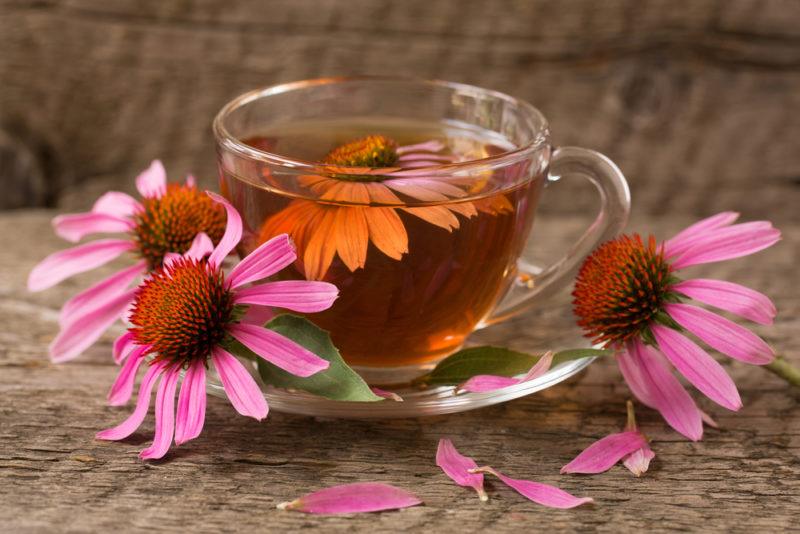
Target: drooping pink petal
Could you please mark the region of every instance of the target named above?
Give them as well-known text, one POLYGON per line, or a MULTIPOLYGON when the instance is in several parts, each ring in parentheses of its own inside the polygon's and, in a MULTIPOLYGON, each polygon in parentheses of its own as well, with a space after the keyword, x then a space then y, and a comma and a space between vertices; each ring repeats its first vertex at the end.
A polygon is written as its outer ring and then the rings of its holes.
POLYGON ((652 325, 651 330, 661 351, 686 379, 712 400, 724 407, 734 411, 738 410, 742 405, 738 391, 734 383, 719 363, 710 356, 701 348, 687 337, 670 328, 659 325, 652 325))
POLYGON ((527 480, 514 479, 506 476, 490 467, 482 467, 472 472, 488 473, 497 477, 504 483, 526 498, 541 505, 553 508, 566 509, 573 508, 584 504, 593 502, 592 498, 584 497, 580 498, 572 495, 565 491, 553 486, 545 484, 527 480))
POLYGON ((472 377, 459 387, 458 390, 479 393, 495 391, 502 388, 533 380, 541 376, 547 372, 552 364, 553 352, 547 352, 537 361, 525 375, 519 378, 499 376, 497 375, 477 375, 472 377))
POLYGON ((481 501, 488 501, 488 496, 485 492, 483 487, 484 477, 482 473, 474 473, 469 470, 479 468, 473 459, 460 454, 449 439, 442 438, 439 442, 436 457, 436 465, 440 467, 446 475, 450 478, 457 484, 463 487, 471 487, 475 489, 481 501))
POLYGON ((226 394, 232 405, 240 414, 262 420, 268 416, 268 405, 260 389, 253 378, 235 357, 220 347, 215 347, 212 351, 212 362, 219 376, 226 394))
POLYGON ((244 284, 269 277, 296 261, 296 249, 287 234, 281 234, 272 238, 258 247, 233 268, 228 279, 231 287, 236 288, 244 284))
POLYGON ((192 188, 196 188, 196 179, 192 174, 188 174, 185 181, 185 186, 192 188))
POLYGON ((245 324, 234 324, 229 326, 228 331, 231 335, 259 356, 286 371, 300 377, 307 377, 328 368, 329 362, 323 359, 291 340, 271 330, 253 325, 245 324))
POLYGON ((251 304, 276 307, 306 313, 318 312, 329 308, 338 296, 338 290, 335 285, 326 282, 301 280, 303 281, 280 281, 267 283, 236 291, 234 295, 234 304, 251 304))
POLYGON ((762 325, 768 325, 772 324, 777 311, 772 301, 765 295, 759 292, 741 285, 725 281, 708 279, 694 279, 682 281, 674 285, 670 289, 696 300, 723 310, 728 311, 762 325))
POLYGON ((656 455, 648 445, 645 446, 633 452, 623 459, 623 465, 631 471, 635 476, 639 477, 648 470, 650 462, 656 455))
POLYGON ((736 258, 752 254, 767 248, 779 241, 782 234, 767 221, 757 221, 727 227, 704 234, 691 239, 691 245, 671 262, 672 267, 677 270, 695 265, 720 261, 736 258))
POLYGON ((125 193, 114 191, 109 191, 100 196, 95 202, 92 208, 91 212, 113 215, 120 217, 130 217, 143 209, 142 205, 132 197, 125 193))
POLYGON ((636 397, 643 403, 659 411, 669 425, 677 431, 693 441, 702 439, 703 430, 701 413, 691 396, 653 350, 637 340, 626 345, 626 351, 618 356, 619 367, 627 383, 636 397))
POLYGON ((179 394, 175 432, 175 445, 180 445, 199 436, 203 428, 206 408, 206 379, 204 362, 197 360, 187 368, 179 394))
POLYGON ((138 393, 137 402, 134 412, 121 424, 113 428, 101 431, 96 434, 96 439, 109 440, 119 440, 124 439, 136 431, 143 421, 147 413, 150 403, 150 399, 154 383, 165 367, 162 362, 158 362, 149 367, 142 380, 140 386, 138 393))
POLYGON ((212 253, 214 249, 213 242, 207 234, 203 232, 199 232, 195 237, 192 242, 189 249, 183 254, 184 257, 199 260, 212 253))
POLYGON ((249 305, 244 315, 240 320, 241 323, 263 326, 270 320, 275 317, 276 313, 270 308, 265 306, 249 305))
POLYGON ((305 513, 329 515, 372 512, 400 509, 417 505, 423 503, 420 499, 408 491, 383 483, 351 483, 327 488, 313 492, 293 501, 279 504, 278 508, 284 510, 292 510, 305 513))
POLYGON ((88 213, 66 214, 57 216, 53 219, 52 224, 57 235, 68 241, 77 242, 82 238, 87 235, 95 233, 123 233, 132 229, 136 225, 132 220, 105 213, 101 213, 87 212, 88 213))
POLYGON ((29 276, 27 285, 29 291, 39 291, 49 288, 74 275, 93 269, 111 261, 125 252, 134 248, 132 241, 117 239, 103 239, 87 243, 51 254, 33 268, 29 276))
POLYGON ((119 294, 100 306, 89 311, 83 316, 74 316, 71 322, 65 325, 60 331, 49 347, 51 360, 57 363, 63 362, 76 357, 98 340, 101 335, 127 310, 134 298, 137 289, 133 288, 119 294))
POLYGON ((416 144, 401 146, 396 149, 397 155, 402 155, 414 152, 438 152, 444 149, 445 145, 440 141, 436 140, 432 140, 416 144))
POLYGON ((624 457, 643 447, 647 446, 647 439, 640 433, 633 430, 609 435, 593 443, 570 462, 561 468, 561 473, 571 473, 592 474, 604 472, 611 468, 624 457))
POLYGON ((670 258, 685 251, 688 240, 713 230, 731 225, 738 219, 740 213, 727 211, 717 214, 699 221, 686 228, 664 243, 664 257, 670 258))
POLYGON ((218 268, 231 251, 238 245, 242 235, 242 223, 241 218, 237 210, 223 197, 207 190, 206 194, 216 202, 222 204, 226 211, 227 217, 226 228, 222 237, 208 259, 208 263, 214 268, 218 268))
POLYGON ((180 374, 180 368, 176 366, 164 371, 156 393, 155 416, 155 433, 153 442, 151 446, 141 451, 139 456, 142 460, 162 458, 169 450, 174 434, 175 411, 174 407, 176 387, 180 374))
POLYGON ((154 160, 148 168, 136 177, 135 181, 137 189, 142 197, 150 198, 151 197, 162 197, 166 192, 167 183, 166 172, 162 163, 158 160, 154 160))
POLYGON ((719 424, 707 413, 699 409, 703 423, 708 426, 715 429, 720 429, 719 424))
POLYGON ((376 395, 385 399, 390 400, 397 402, 403 402, 404 400, 400 395, 394 392, 385 390, 375 387, 370 387, 370 390, 376 395))
POLYGON ((108 394, 107 399, 110 406, 118 406, 126 404, 131 397, 136 376, 139 366, 145 360, 144 355, 149 347, 137 345, 124 363, 119 373, 108 394))
POLYGON ((119 364, 128 357, 131 352, 136 346, 132 333, 128 330, 127 330, 117 338, 113 344, 112 353, 115 363, 119 364))
POLYGON ((679 303, 672 303, 664 306, 665 310, 677 323, 715 349, 731 357, 744 362, 759 365, 769 364, 774 358, 774 352, 762 339, 747 329, 725 318, 707 310, 695 306, 679 303))
POLYGON ((72 322, 77 318, 81 317, 91 310, 101 306, 127 289, 133 281, 147 270, 146 263, 143 259, 131 266, 117 272, 85 290, 77 294, 67 301, 62 308, 59 317, 59 322, 62 327, 72 322))

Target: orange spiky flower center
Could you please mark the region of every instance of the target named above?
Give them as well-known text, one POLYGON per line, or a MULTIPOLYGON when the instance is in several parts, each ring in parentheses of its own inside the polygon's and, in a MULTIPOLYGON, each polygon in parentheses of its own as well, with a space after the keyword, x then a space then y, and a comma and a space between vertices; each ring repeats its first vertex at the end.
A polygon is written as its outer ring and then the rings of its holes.
MULTIPOLYGON (((345 167, 376 168, 393 167, 398 159, 397 144, 394 140, 382 135, 369 135, 362 138, 356 139, 340 145, 331 151, 323 158, 322 162, 331 165, 345 167)), ((352 181, 380 181, 382 176, 374 174, 337 174, 336 178, 352 181)))
POLYGON ((576 279, 573 304, 575 313, 579 319, 578 323, 595 342, 610 345, 618 345, 637 336, 643 335, 648 325, 652 323, 670 295, 669 289, 671 268, 664 258, 662 249, 658 248, 654 237, 650 236, 646 244, 638 234, 622 236, 598 247, 584 262, 576 279))
POLYGON ((180 257, 169 265, 157 269, 142 284, 136 294, 130 320, 133 326, 130 330, 137 344, 152 346, 151 352, 157 353, 157 360, 169 361, 176 364, 185 365, 197 359, 206 359, 214 346, 222 342, 226 334, 226 327, 233 319, 234 311, 233 296, 226 287, 223 271, 210 268, 206 261, 180 257))
POLYGON ((138 252, 147 262, 150 270, 161 266, 165 254, 169 252, 181 254, 187 251, 198 232, 205 232, 216 245, 225 231, 226 219, 224 208, 194 186, 175 184, 169 184, 165 194, 159 198, 152 197, 143 199, 142 203, 143 209, 134 215, 135 226, 133 233, 138 252))

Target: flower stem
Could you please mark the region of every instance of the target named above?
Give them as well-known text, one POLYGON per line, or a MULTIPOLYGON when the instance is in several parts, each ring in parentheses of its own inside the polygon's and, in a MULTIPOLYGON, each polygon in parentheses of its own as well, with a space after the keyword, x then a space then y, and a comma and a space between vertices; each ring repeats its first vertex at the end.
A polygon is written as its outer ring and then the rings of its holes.
POLYGON ((777 356, 772 362, 764 366, 768 370, 782 378, 789 383, 800 388, 800 369, 792 365, 783 356, 777 356))

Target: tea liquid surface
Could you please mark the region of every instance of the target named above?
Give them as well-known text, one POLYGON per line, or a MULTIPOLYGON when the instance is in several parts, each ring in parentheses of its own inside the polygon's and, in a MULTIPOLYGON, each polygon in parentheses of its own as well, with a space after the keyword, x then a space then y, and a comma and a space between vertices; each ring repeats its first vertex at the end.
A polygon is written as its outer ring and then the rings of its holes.
MULTIPOLYGON (((537 198, 544 182, 542 176, 526 175, 529 165, 517 165, 469 176, 427 177, 423 174, 398 179, 390 175, 363 183, 329 177, 282 175, 275 169, 254 169, 241 177, 223 171, 221 189, 243 215, 247 232, 240 253, 244 254, 279 233, 288 232, 298 248, 298 260, 279 274, 282 279, 318 279, 337 285, 341 295, 330 309, 307 317, 327 331, 350 365, 377 367, 398 367, 435 361, 458 349, 473 329, 489 312, 514 278, 517 260, 531 227, 537 198)), ((304 161, 322 161, 336 146, 377 133, 395 140, 400 147, 440 140, 442 150, 422 152, 421 161, 432 156, 468 161, 513 150, 514 146, 496 134, 453 123, 423 123, 393 119, 356 119, 295 123, 260 132, 241 140, 253 147, 304 161)))

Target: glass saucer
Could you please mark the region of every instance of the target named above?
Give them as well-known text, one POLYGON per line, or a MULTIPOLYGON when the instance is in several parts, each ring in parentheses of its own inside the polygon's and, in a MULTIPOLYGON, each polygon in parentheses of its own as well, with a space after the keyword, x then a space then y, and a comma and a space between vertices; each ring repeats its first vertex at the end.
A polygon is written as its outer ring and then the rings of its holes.
MULTIPOLYGON (((355 419, 375 419, 408 418, 457 413, 505 402, 537 392, 559 383, 576 374, 588 366, 595 358, 587 358, 581 360, 569 361, 555 367, 537 379, 485 393, 456 393, 455 386, 418 387, 407 385, 388 389, 402 397, 403 401, 351 402, 329 400, 303 392, 278 389, 270 386, 262 386, 271 410, 287 413, 320 417, 355 419)), ((486 345, 509 346, 513 349, 538 353, 591 346, 575 324, 570 305, 565 297, 554 302, 550 301, 545 308, 529 312, 501 324, 492 326, 473 334, 468 345, 486 345)), ((224 398, 224 392, 218 379, 213 372, 209 372, 207 393, 224 398)), ((257 377, 256 368, 252 365, 251 372, 257 377)))

